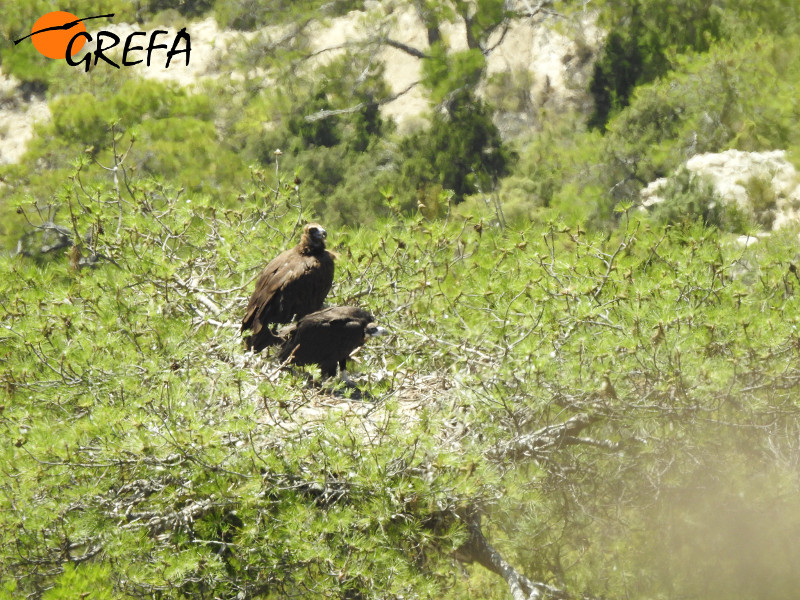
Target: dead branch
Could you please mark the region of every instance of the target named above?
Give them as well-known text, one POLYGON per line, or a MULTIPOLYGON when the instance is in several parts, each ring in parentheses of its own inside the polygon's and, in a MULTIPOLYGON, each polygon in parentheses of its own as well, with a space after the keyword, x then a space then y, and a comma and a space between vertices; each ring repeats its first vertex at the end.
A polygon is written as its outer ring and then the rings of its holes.
POLYGON ((480 517, 477 511, 469 511, 474 513, 466 517, 466 523, 469 533, 469 540, 456 550, 456 559, 468 563, 476 562, 487 569, 499 575, 507 582, 513 600, 536 600, 540 598, 550 598, 555 600, 570 598, 567 594, 558 588, 542 583, 532 581, 517 571, 513 566, 509 564, 495 548, 491 546, 483 534, 480 525, 480 517))
POLYGON ((362 102, 348 108, 331 110, 322 110, 304 117, 307 122, 313 122, 333 116, 345 114, 351 114, 359 111, 366 107, 375 105, 379 106, 386 104, 395 100, 401 96, 407 93, 416 86, 420 82, 414 82, 406 88, 397 93, 375 101, 369 102, 362 102))
POLYGON ((402 51, 408 54, 417 58, 424 59, 429 58, 429 56, 423 52, 415 48, 403 43, 396 40, 389 38, 387 38, 383 41, 389 46, 402 51))
POLYGON ((600 419, 600 416, 581 413, 558 425, 549 425, 529 434, 516 437, 512 440, 504 441, 496 445, 488 454, 489 459, 496 462, 511 462, 522 459, 540 457, 544 451, 563 446, 586 443, 583 438, 578 437, 579 433, 600 419))

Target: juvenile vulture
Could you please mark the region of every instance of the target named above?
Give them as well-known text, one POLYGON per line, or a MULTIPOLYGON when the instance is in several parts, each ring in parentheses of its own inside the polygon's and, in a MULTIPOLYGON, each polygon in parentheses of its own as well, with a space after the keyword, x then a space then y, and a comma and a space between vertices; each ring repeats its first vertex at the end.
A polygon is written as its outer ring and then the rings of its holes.
POLYGON ((275 333, 276 324, 291 322, 293 318, 300 318, 321 308, 325 298, 332 286, 334 271, 334 255, 325 249, 326 230, 318 224, 312 223, 305 226, 301 240, 296 246, 283 252, 267 264, 259 276, 241 325, 241 331, 251 330, 252 334, 244 338, 247 348, 257 352, 268 346, 279 344, 284 340, 275 333))
POLYGON ((346 362, 352 352, 364 344, 367 338, 387 333, 385 329, 375 324, 373 316, 369 312, 356 307, 341 306, 327 308, 308 315, 281 331, 285 338, 278 357, 281 363, 300 365, 319 364, 323 378, 335 376, 338 365, 343 373, 346 369, 346 362))

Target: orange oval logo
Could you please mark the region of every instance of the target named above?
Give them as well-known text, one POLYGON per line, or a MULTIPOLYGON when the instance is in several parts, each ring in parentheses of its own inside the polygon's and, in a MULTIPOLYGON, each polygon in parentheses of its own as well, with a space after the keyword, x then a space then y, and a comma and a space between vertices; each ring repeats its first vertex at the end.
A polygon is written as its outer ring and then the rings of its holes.
MULTIPOLYGON (((66 59, 66 50, 71 39, 77 34, 87 31, 80 18, 68 12, 62 11, 55 11, 46 14, 39 18, 32 27, 31 41, 36 49, 44 56, 54 59, 66 59)), ((85 44, 86 39, 82 37, 75 41, 71 50, 71 55, 75 55, 85 44)))

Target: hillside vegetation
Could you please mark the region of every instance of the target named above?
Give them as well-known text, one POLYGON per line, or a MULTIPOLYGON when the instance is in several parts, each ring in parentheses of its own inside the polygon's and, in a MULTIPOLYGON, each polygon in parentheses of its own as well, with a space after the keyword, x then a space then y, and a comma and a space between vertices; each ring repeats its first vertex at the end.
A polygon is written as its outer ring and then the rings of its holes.
POLYGON ((134 181, 120 212, 113 186, 69 201, 76 226, 99 232, 71 255, 103 254, 99 268, 74 270, 67 259, 43 264, 5 257, 3 282, 4 492, 2 563, 7 596, 70 597, 106 581, 108 597, 281 597, 293 594, 353 597, 460 597, 497 588, 480 570, 459 574, 453 555, 479 560, 468 530, 476 526, 521 572, 570 596, 723 598, 743 589, 777 598, 793 593, 797 515, 798 280, 793 236, 784 235, 742 251, 701 226, 675 229, 627 219, 610 238, 559 225, 534 225, 514 231, 463 218, 391 220, 331 235, 340 259, 332 303, 360 303, 378 314, 393 336, 361 352, 359 394, 350 389, 309 384, 310 374, 280 372, 272 360, 244 357, 235 326, 263 257, 286 247, 306 216, 296 191, 268 180, 255 182, 236 210, 224 209, 166 186, 134 181), (767 582, 752 573, 775 572, 767 582))
MULTIPOLYGON (((797 11, 796 3, 773 0, 755 10, 724 2, 608 2, 598 4, 598 20, 609 32, 592 77, 593 113, 542 117, 540 129, 512 142, 499 135, 491 97, 478 94, 487 42, 524 9, 504 2, 415 2, 430 34, 421 71, 435 110, 417 131, 400 134, 379 110, 387 89, 381 65, 370 62, 370 48, 348 48, 325 64, 306 70, 304 31, 310 19, 362 8, 346 2, 322 3, 179 3, 180 19, 212 14, 229 26, 252 29, 283 19, 289 33, 280 45, 257 37, 229 58, 276 75, 204 83, 192 90, 99 68, 88 74, 90 87, 28 63, 33 57, 2 49, 3 66, 51 101, 52 121, 40 127, 22 162, 0 168, 3 252, 0 256, 0 471, 0 598, 481 598, 788 599, 798 590, 800 326, 797 228, 788 227, 749 246, 736 237, 757 230, 754 214, 717 203, 706 184, 683 173, 667 190, 666 207, 647 215, 636 207, 639 190, 651 180, 671 173, 694 153, 727 149, 796 151, 797 11), (338 260, 330 304, 363 305, 391 332, 357 352, 353 386, 320 378, 317 368, 281 369, 273 357, 245 354, 237 328, 261 266, 295 241, 309 220, 324 222, 338 260), (467 50, 454 52, 435 40, 442 23, 467 24, 467 50), (41 253, 55 238, 62 251, 41 253)), ((123 21, 175 18, 158 3, 112 3, 123 21)), ((2 33, 11 39, 45 7, 11 5, 2 33)), ((579 6, 546 5, 566 18, 579 6)), ((87 0, 74 9, 89 14, 98 7, 87 0)))

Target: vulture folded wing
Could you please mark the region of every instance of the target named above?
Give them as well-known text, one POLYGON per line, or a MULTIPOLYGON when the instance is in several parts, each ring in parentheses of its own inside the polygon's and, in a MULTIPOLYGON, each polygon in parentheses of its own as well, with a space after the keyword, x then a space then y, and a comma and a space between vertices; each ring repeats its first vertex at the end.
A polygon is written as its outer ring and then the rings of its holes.
POLYGON ((297 271, 292 269, 291 253, 292 249, 284 252, 270 262, 262 271, 257 280, 254 291, 250 299, 242 324, 242 330, 250 329, 257 335, 261 329, 263 322, 269 322, 269 319, 262 319, 264 312, 274 312, 271 306, 289 277, 296 277, 297 271))
POLYGON ((254 337, 259 335, 266 323, 288 323, 294 318, 299 318, 321 308, 325 298, 332 287, 334 265, 332 257, 326 253, 321 256, 304 256, 290 250, 285 252, 269 263, 260 276, 242 322, 241 330, 252 329, 254 337))
POLYGON ((280 344, 283 340, 274 330, 277 324, 288 323, 320 309, 332 285, 334 273, 334 255, 325 249, 326 231, 319 224, 311 223, 305 226, 300 242, 294 247, 283 252, 269 263, 261 273, 247 307, 241 326, 241 331, 252 330, 252 334, 244 338, 247 348, 257 352, 270 345, 280 344))

